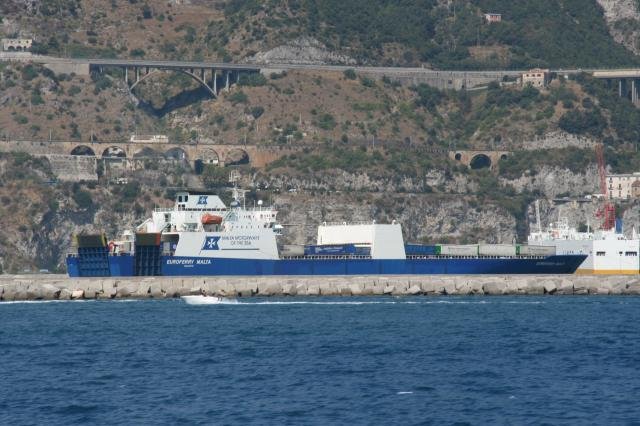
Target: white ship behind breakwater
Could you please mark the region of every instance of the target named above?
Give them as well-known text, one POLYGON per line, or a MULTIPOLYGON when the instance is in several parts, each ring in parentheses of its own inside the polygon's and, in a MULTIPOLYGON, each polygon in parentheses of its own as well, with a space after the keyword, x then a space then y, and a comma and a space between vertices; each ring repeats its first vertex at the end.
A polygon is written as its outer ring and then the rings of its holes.
POLYGON ((583 254, 588 256, 578 268, 576 274, 626 274, 631 275, 640 273, 640 262, 639 258, 640 246, 640 240, 634 228, 631 238, 626 238, 622 232, 621 222, 619 220, 616 229, 579 232, 576 228, 570 227, 567 218, 560 218, 557 223, 552 223, 546 231, 541 228, 538 213, 538 230, 529 234, 528 239, 528 244, 542 246, 555 246, 557 255, 578 254, 583 254))

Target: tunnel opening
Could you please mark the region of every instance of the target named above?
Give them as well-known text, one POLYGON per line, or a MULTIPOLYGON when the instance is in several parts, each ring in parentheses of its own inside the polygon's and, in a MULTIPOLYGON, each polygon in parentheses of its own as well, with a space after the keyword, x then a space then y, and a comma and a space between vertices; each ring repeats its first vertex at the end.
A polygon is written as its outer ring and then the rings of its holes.
POLYGON ((76 147, 72 150, 70 154, 76 156, 95 156, 95 153, 93 149, 85 145, 81 145, 76 147))
POLYGON ((172 148, 165 152, 165 157, 167 160, 178 161, 187 161, 188 159, 186 152, 182 149, 177 147, 173 148, 172 148))
POLYGON ((479 154, 475 156, 471 160, 470 164, 470 168, 475 170, 482 169, 490 168, 492 163, 491 164, 491 160, 487 155, 483 154, 479 154))
POLYGON ((103 158, 126 158, 126 152, 121 148, 116 146, 106 148, 103 152, 102 155, 103 158))

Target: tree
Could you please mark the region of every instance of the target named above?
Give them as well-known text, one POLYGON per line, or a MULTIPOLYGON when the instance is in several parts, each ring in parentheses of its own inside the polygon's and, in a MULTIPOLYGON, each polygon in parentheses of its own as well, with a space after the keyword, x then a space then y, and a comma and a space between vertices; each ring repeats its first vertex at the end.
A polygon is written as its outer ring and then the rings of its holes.
POLYGON ((566 113, 561 117, 558 124, 561 129, 569 133, 576 134, 589 134, 593 136, 601 136, 607 125, 606 119, 602 115, 598 109, 593 109, 593 110, 581 112, 582 111, 573 110, 566 113))
POLYGON ((216 188, 221 187, 226 185, 228 180, 227 171, 224 167, 207 164, 204 167, 201 177, 204 184, 207 188, 216 188))
POLYGON ((93 205, 93 201, 91 195, 87 190, 79 189, 73 194, 73 198, 79 208, 84 209, 88 209, 93 205))
POLYGON ((416 102, 417 106, 421 106, 427 109, 427 110, 434 111, 445 95, 440 91, 426 84, 421 84, 414 88, 418 96, 416 102))
POLYGON ((348 70, 344 70, 343 75, 344 73, 345 78, 349 79, 350 80, 355 80, 357 77, 356 73, 354 69, 346 69, 348 70))

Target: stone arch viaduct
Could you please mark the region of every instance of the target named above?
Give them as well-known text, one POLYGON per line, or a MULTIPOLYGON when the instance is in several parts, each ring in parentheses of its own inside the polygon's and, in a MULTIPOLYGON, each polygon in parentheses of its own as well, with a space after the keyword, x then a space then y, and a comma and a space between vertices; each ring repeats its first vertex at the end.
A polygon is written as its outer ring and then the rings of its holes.
POLYGON ((487 150, 483 151, 479 150, 458 150, 449 152, 449 158, 466 166, 475 169, 488 168, 494 171, 501 159, 505 159, 512 153, 509 151, 495 151, 487 150))
POLYGON ((63 141, 0 141, 0 152, 27 152, 33 155, 65 155, 88 156, 103 159, 125 159, 130 160, 163 159, 186 161, 195 166, 198 162, 221 165, 246 164, 256 167, 264 167, 269 163, 289 154, 299 151, 299 147, 231 144, 185 144, 163 143, 127 142, 99 142, 63 141))

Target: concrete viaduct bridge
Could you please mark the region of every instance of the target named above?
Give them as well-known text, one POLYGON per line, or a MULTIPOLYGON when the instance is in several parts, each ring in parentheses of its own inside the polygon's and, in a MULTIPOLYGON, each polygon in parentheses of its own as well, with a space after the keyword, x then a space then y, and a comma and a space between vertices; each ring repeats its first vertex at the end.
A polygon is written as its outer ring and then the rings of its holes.
POLYGON ((606 80, 610 88, 617 90, 619 97, 629 99, 636 107, 640 107, 640 69, 622 69, 618 70, 601 70, 592 72, 595 78, 606 80))
POLYGON ((299 147, 258 145, 196 144, 156 143, 134 142, 99 142, 59 141, 0 141, 0 152, 27 152, 33 155, 49 155, 82 156, 93 157, 99 159, 144 161, 148 159, 158 159, 188 162, 194 166, 198 164, 231 165, 247 164, 259 168, 286 155, 299 151, 299 147))
MULTIPOLYGON (((471 90, 485 85, 493 81, 501 81, 506 78, 519 78, 525 70, 497 70, 475 71, 453 70, 435 70, 417 67, 390 67, 300 64, 240 64, 216 62, 150 60, 65 58, 36 55, 26 52, 0 52, 0 61, 15 61, 40 63, 57 73, 73 73, 81 75, 89 75, 91 71, 100 72, 108 66, 123 69, 128 87, 133 90, 135 86, 159 71, 166 70, 180 72, 191 77, 215 97, 222 90, 237 82, 242 74, 260 73, 267 74, 274 72, 294 70, 303 70, 321 72, 342 72, 349 69, 370 77, 379 79, 385 77, 405 85, 413 85, 424 83, 440 89, 471 90)), ((611 85, 615 82, 620 96, 629 98, 636 106, 640 106, 640 69, 583 69, 579 68, 565 69, 557 68, 550 71, 558 74, 567 75, 590 74, 599 79, 607 79, 611 85)))
POLYGON ((242 74, 255 74, 261 71, 260 66, 223 63, 166 61, 132 60, 102 59, 92 59, 86 61, 88 72, 96 71, 101 73, 105 67, 119 68, 124 71, 124 79, 130 91, 143 81, 162 71, 173 71, 182 73, 190 77, 197 82, 215 98, 223 90, 228 91, 231 84, 238 82, 242 74))

